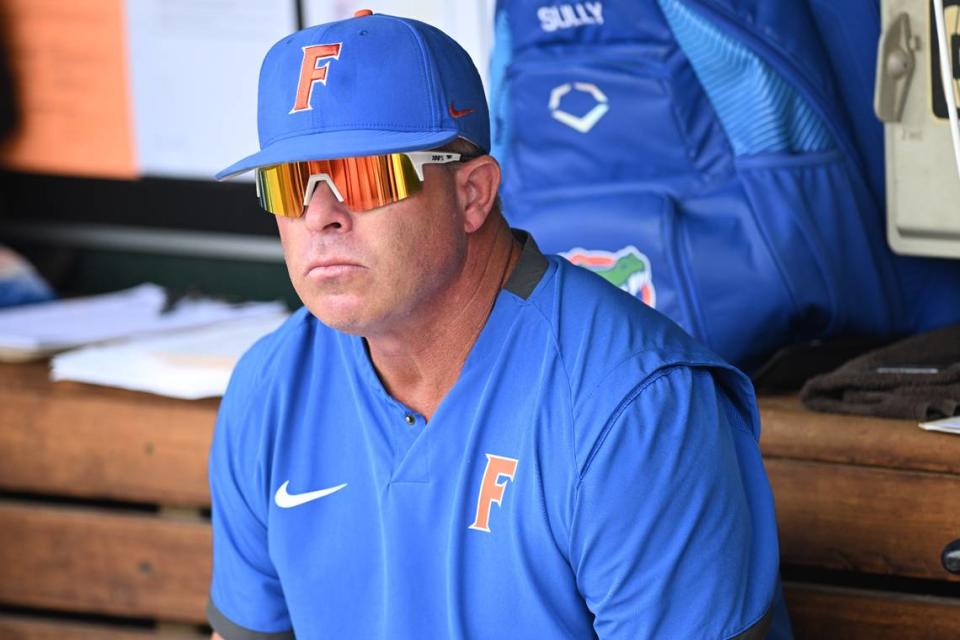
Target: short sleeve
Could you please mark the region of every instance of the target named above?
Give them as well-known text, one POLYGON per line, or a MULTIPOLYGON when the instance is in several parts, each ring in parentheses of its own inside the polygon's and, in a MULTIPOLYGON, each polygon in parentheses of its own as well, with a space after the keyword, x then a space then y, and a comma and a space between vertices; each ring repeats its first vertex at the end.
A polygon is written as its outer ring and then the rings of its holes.
POLYGON ((266 521, 267 494, 260 484, 259 454, 261 447, 262 430, 248 404, 259 395, 244 386, 244 377, 252 358, 244 358, 237 367, 218 414, 209 461, 209 478, 211 493, 213 536, 213 575, 207 614, 211 626, 226 640, 269 640, 292 639, 291 625, 279 579, 269 556, 266 521))
POLYGON ((571 531, 570 556, 580 591, 595 617, 594 626, 600 639, 643 638, 752 639, 765 637, 779 583, 778 571, 779 555, 773 503, 757 443, 742 414, 717 385, 710 370, 674 366, 636 389, 601 433, 581 471, 571 531))

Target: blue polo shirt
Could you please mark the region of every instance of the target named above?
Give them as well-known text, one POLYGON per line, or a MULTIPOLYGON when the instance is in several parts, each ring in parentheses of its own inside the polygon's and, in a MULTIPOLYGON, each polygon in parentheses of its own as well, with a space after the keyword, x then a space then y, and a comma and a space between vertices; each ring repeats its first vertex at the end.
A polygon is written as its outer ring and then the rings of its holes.
POLYGON ((591 273, 554 256, 543 257, 530 237, 519 232, 523 253, 453 386, 429 421, 388 394, 373 367, 363 339, 333 331, 303 309, 253 347, 237 366, 219 413, 210 460, 214 546, 209 621, 226 640, 298 638, 416 639, 433 638, 741 638, 790 637, 779 593, 777 537, 772 498, 758 448, 758 418, 750 382, 655 311, 591 273))

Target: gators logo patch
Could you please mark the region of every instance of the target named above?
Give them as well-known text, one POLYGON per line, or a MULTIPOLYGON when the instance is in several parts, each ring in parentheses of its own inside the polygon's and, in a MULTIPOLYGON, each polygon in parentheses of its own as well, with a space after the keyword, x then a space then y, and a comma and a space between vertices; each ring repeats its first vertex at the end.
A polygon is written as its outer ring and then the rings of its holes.
POLYGON ((631 245, 614 252, 575 248, 560 254, 572 263, 589 269, 616 286, 639 298, 650 307, 656 308, 656 296, 652 276, 652 269, 649 259, 635 247, 631 245))

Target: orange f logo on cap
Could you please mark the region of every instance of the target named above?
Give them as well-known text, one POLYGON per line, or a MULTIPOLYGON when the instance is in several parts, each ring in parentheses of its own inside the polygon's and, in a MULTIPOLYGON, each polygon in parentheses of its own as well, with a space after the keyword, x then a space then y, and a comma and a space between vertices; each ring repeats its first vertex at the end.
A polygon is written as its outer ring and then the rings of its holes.
POLYGON ((517 459, 494 455, 486 453, 487 463, 480 488, 475 519, 469 528, 486 532, 490 532, 489 525, 490 508, 493 503, 501 506, 507 480, 501 481, 501 476, 505 476, 508 480, 513 481, 518 461, 517 459))
POLYGON ((299 78, 295 103, 289 114, 312 109, 311 102, 313 88, 317 82, 325 85, 330 64, 329 59, 339 59, 342 43, 303 46, 303 58, 299 78), (318 67, 318 63, 327 58, 327 62, 318 67))

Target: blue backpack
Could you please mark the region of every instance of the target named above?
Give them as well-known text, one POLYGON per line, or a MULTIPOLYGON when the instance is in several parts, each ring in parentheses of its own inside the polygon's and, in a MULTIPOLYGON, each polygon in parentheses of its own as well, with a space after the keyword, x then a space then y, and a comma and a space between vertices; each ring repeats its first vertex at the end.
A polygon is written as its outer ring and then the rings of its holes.
POLYGON ((731 362, 751 371, 780 346, 839 336, 896 337, 960 321, 960 262, 895 256, 887 246, 884 221, 883 130, 872 110, 873 78, 880 23, 878 0, 791 0, 613 0, 548 4, 543 0, 498 0, 491 80, 491 111, 494 153, 505 169, 501 194, 510 224, 532 231, 542 248, 591 269, 660 310, 731 362))

